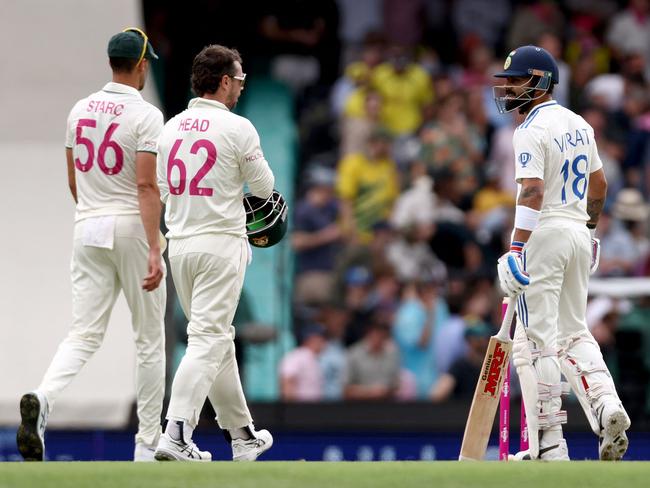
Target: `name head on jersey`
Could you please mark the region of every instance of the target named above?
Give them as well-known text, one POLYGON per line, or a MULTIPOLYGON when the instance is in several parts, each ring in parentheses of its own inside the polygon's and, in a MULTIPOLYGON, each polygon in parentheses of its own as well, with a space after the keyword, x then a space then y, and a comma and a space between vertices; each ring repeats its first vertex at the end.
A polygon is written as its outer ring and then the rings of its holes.
POLYGON ((509 79, 507 84, 493 87, 494 99, 500 113, 508 113, 518 108, 521 114, 527 112, 532 107, 532 102, 552 92, 553 85, 559 83, 559 72, 557 64, 550 53, 541 47, 529 45, 515 49, 509 53, 504 63, 504 70, 494 75, 495 77, 509 79))
POLYGON ((109 58, 114 58, 133 59, 138 60, 138 64, 143 59, 159 59, 155 52, 145 33, 139 29, 135 28, 129 28, 124 31, 114 35, 109 41, 107 51, 109 58))

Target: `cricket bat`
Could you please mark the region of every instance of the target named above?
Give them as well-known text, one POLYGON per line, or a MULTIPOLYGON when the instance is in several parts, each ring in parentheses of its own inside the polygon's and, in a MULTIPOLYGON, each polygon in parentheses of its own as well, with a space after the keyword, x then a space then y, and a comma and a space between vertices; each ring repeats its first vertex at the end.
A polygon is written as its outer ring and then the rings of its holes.
POLYGON ((491 337, 487 349, 475 391, 464 433, 459 460, 483 460, 492 428, 505 376, 505 369, 509 362, 513 342, 510 336, 510 329, 515 316, 516 298, 508 298, 507 303, 507 309, 497 334, 491 337))

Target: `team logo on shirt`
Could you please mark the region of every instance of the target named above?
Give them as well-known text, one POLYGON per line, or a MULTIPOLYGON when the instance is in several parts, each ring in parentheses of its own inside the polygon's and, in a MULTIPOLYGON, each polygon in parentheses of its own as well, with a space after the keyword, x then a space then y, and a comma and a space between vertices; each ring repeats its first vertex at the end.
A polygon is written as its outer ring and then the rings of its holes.
POLYGON ((532 158, 531 154, 527 152, 523 152, 519 154, 518 159, 519 162, 522 168, 525 168, 532 158))

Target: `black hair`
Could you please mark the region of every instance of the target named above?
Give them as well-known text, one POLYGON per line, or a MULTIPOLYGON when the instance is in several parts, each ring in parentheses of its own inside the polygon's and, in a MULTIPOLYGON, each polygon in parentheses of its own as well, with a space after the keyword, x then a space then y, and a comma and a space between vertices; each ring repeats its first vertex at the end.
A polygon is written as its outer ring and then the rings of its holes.
POLYGON ((109 57, 109 63, 114 73, 129 73, 133 71, 138 64, 138 60, 133 58, 113 57, 109 57))
POLYGON ((191 83, 193 91, 200 97, 207 93, 215 93, 219 87, 222 79, 224 75, 233 76, 235 72, 234 63, 237 61, 241 63, 242 61, 240 54, 236 49, 232 49, 219 45, 211 45, 204 48, 194 59, 192 68, 191 83))

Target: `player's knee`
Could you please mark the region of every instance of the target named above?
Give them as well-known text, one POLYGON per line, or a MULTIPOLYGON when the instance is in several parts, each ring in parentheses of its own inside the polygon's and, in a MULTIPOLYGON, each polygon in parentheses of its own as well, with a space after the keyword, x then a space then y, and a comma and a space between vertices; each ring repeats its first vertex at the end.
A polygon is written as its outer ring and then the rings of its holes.
POLYGON ((100 348, 103 342, 104 336, 104 332, 89 332, 79 333, 74 331, 69 334, 68 340, 74 342, 78 344, 85 349, 94 353, 96 351, 100 348))
POLYGON ((159 352, 165 348, 165 342, 164 331, 161 329, 160 331, 154 334, 137 334, 135 338, 135 344, 137 355, 145 355, 159 352))
POLYGON ((529 341, 525 340, 515 340, 513 346, 513 363, 516 368, 519 368, 527 366, 532 366, 532 358, 531 351, 529 345, 529 341))
POLYGON ((165 361, 164 347, 152 347, 149 345, 145 348, 136 348, 136 360, 139 366, 144 367, 153 367, 159 365, 165 361))

